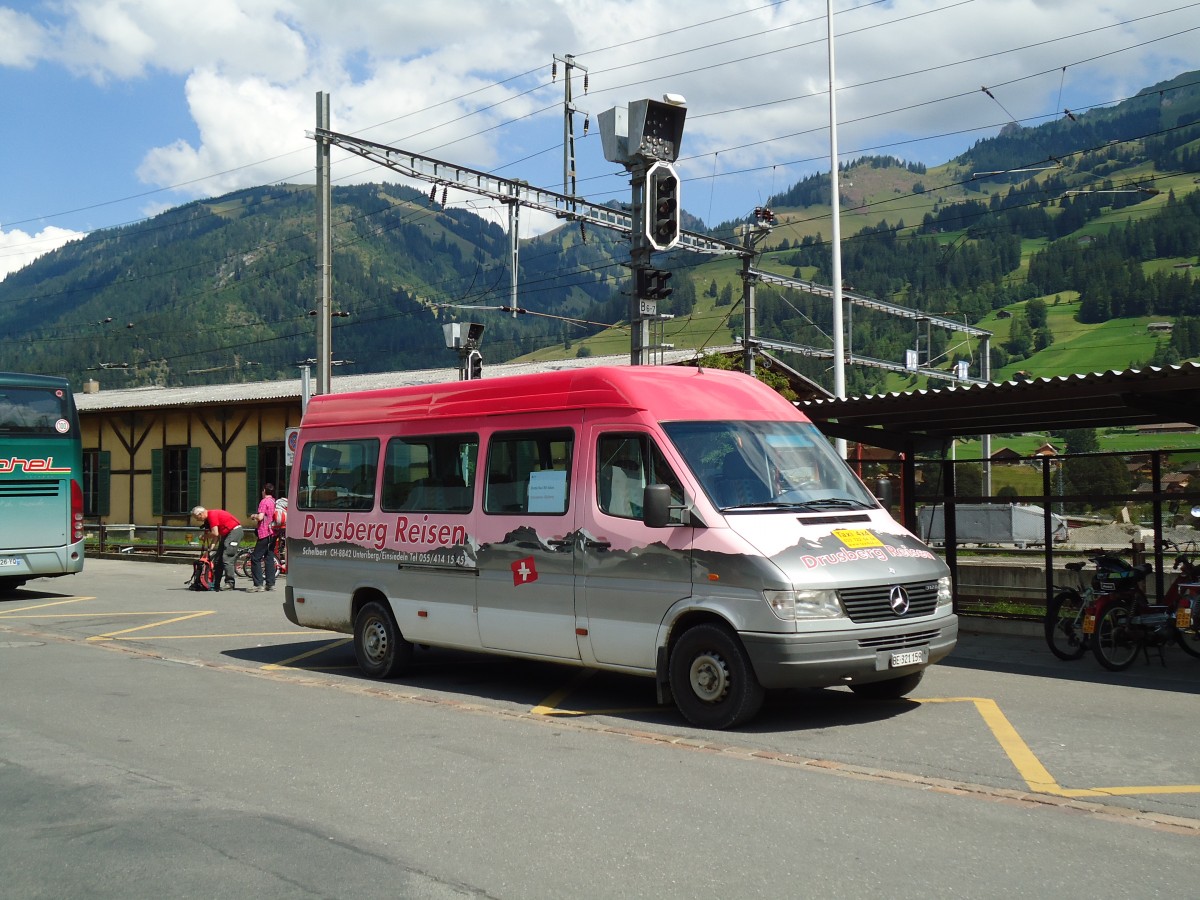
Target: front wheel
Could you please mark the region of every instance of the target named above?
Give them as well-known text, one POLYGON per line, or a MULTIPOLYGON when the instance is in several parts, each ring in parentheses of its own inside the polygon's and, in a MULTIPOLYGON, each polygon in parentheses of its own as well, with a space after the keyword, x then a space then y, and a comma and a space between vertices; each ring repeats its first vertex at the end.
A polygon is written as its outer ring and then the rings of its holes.
POLYGON ((1048 606, 1044 624, 1045 640, 1052 653, 1060 659, 1068 661, 1078 660, 1087 652, 1089 640, 1088 636, 1083 630, 1084 603, 1081 595, 1075 590, 1064 590, 1055 595, 1048 606))
POLYGON ((377 679, 385 679, 401 673, 411 663, 414 646, 401 635, 389 609, 382 603, 374 601, 363 606, 354 621, 354 648, 358 665, 367 676, 377 679))
POLYGON ((672 648, 669 664, 669 682, 677 707, 687 720, 698 727, 716 729, 732 728, 749 720, 760 710, 766 693, 756 677, 747 654, 735 635, 725 627, 710 623, 697 625, 686 630, 672 648))
POLYGON ((1096 629, 1092 642, 1092 649, 1097 660, 1102 666, 1112 671, 1121 671, 1129 667, 1136 658, 1140 643, 1135 637, 1132 632, 1130 611, 1124 606, 1114 605, 1105 610, 1097 620, 1096 629))
POLYGON ((239 552, 235 562, 235 570, 239 576, 248 579, 252 579, 252 565, 251 556, 252 550, 248 549, 244 549, 239 552))

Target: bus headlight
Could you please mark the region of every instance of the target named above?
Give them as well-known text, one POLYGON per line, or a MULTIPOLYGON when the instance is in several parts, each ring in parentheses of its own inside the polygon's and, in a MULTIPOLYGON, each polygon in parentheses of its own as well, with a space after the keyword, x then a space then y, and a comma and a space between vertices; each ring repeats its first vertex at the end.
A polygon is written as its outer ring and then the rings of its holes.
POLYGON ((764 596, 773 613, 782 620, 789 621, 800 619, 841 617, 842 611, 836 592, 831 590, 792 590, 784 591, 764 590, 764 596))
POLYGON ((950 576, 945 576, 938 579, 937 588, 937 611, 942 611, 947 610, 952 607, 953 599, 951 580, 950 576))

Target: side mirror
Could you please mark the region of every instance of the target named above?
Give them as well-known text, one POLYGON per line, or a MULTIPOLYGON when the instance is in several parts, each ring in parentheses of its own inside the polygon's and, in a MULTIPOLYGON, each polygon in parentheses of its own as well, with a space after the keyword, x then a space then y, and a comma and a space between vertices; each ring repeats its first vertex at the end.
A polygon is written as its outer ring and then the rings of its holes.
POLYGON ((666 484, 651 484, 644 487, 643 502, 643 521, 648 527, 657 528, 666 527, 670 522, 671 492, 670 486, 666 484))

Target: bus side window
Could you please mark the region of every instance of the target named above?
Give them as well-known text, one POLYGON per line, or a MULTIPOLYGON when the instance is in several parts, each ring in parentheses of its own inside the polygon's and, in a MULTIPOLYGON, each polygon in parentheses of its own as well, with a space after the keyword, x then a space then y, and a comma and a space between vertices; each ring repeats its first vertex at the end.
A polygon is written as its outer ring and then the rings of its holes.
POLYGON ((329 441, 313 441, 304 446, 301 456, 300 492, 297 501, 299 509, 328 510, 371 510, 375 500, 375 484, 379 450, 379 439, 372 439, 329 441))
POLYGON ((645 434, 606 434, 599 437, 597 459, 597 497, 601 512, 623 518, 641 518, 644 488, 649 484, 665 483, 671 487, 671 506, 680 508, 671 510, 671 523, 681 524, 684 495, 682 485, 652 439, 645 434))
POLYGON ((551 431, 494 434, 489 445, 485 482, 484 511, 490 514, 564 514, 569 506, 569 486, 575 434, 568 429, 556 429, 551 431))
POLYGON ((391 511, 469 512, 473 504, 473 484, 478 452, 478 436, 473 434, 393 438, 388 445, 385 460, 383 492, 383 509, 391 511))

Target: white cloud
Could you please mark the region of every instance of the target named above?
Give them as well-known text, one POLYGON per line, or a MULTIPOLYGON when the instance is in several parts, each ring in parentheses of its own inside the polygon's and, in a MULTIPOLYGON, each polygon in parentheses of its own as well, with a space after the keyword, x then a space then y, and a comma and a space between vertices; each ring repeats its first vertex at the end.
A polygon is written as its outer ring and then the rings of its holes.
MULTIPOLYGON (((167 72, 185 77, 187 107, 198 134, 145 149, 137 175, 152 187, 179 186, 174 195, 186 200, 280 179, 311 180, 315 91, 331 93, 334 129, 556 189, 561 186, 562 77, 549 83, 551 57, 571 52, 589 71, 590 92, 574 101, 592 115, 593 139, 578 141, 580 189, 602 201, 628 195, 627 180, 600 156, 595 118, 605 108, 669 91, 685 94, 689 104, 682 167, 697 193, 726 198, 713 214, 718 219, 829 165, 825 4, 819 0, 688 0, 445 0, 435 3, 304 0, 64 0, 39 8, 40 21, 0 7, 0 31, 14 36, 0 51, 0 66, 52 60, 105 84, 167 72)), ((956 139, 963 148, 1012 117, 1031 121, 1126 96, 1191 64, 1193 35, 1153 41, 1194 26, 1194 15, 1172 0, 1129 2, 1084 0, 895 0, 885 4, 863 4, 836 15, 839 141, 843 153, 886 153, 931 163, 944 161, 946 144, 932 137, 970 129, 988 129, 956 139)), ((379 170, 361 161, 334 165, 338 182, 382 179, 379 170)))
POLYGON ((0 280, 28 264, 37 258, 74 240, 84 237, 84 233, 52 226, 34 234, 17 229, 6 231, 0 228, 0 280))
POLYGON ((41 26, 30 16, 5 7, 0 7, 0 35, 4 36, 0 43, 0 66, 12 66, 22 68, 30 68, 45 51, 45 33, 41 26))

